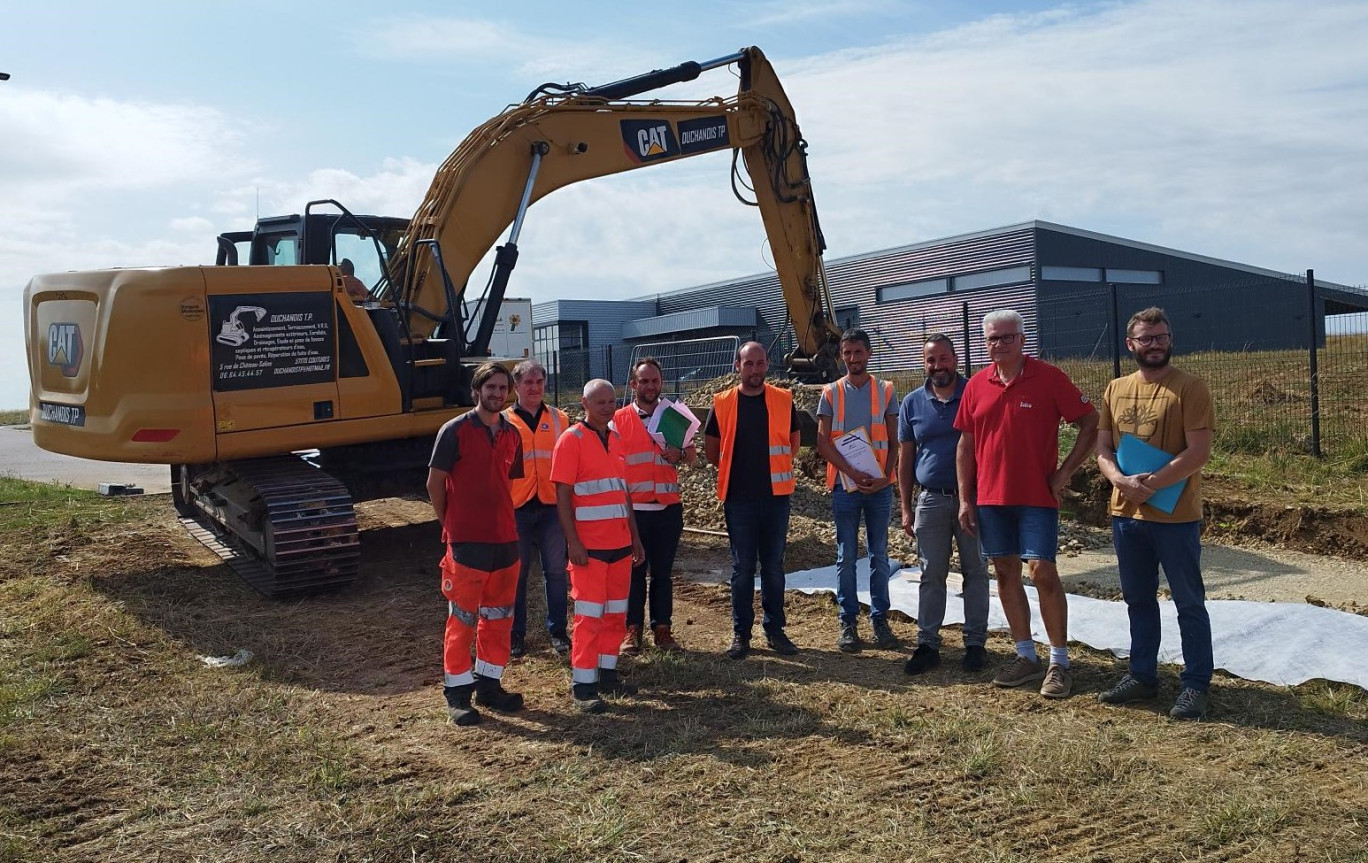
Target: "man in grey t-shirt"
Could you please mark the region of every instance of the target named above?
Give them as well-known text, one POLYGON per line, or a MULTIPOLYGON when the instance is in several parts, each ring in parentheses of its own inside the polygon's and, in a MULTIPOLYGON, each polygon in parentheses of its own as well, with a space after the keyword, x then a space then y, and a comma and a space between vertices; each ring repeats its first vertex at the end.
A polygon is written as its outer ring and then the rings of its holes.
POLYGON ((868 335, 861 329, 851 329, 843 333, 839 349, 848 374, 824 388, 818 410, 817 449, 828 462, 827 483, 832 492, 833 516, 837 531, 838 604, 840 608, 840 633, 836 644, 843 652, 859 652, 861 645, 857 628, 859 609, 856 578, 859 524, 863 517, 870 560, 870 615, 875 645, 888 650, 900 646, 888 623, 890 565, 887 552, 887 536, 891 512, 893 481, 897 474, 898 450, 892 445, 897 433, 898 404, 892 383, 874 378, 867 369, 871 351, 868 335), (863 433, 880 467, 877 475, 856 469, 842 454, 835 441, 849 433, 863 433))

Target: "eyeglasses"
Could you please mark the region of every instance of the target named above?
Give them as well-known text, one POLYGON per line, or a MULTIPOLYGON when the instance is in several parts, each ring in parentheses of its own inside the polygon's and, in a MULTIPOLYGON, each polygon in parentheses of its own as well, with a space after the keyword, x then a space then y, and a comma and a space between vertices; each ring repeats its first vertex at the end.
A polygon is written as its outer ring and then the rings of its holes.
POLYGON ((1021 333, 1009 333, 996 336, 990 336, 985 339, 989 345, 1010 345, 1014 343, 1021 337, 1021 333))
POLYGON ((1160 347, 1167 346, 1171 340, 1171 333, 1161 333, 1157 334, 1144 336, 1128 336, 1128 340, 1133 342, 1143 347, 1159 346, 1160 347))

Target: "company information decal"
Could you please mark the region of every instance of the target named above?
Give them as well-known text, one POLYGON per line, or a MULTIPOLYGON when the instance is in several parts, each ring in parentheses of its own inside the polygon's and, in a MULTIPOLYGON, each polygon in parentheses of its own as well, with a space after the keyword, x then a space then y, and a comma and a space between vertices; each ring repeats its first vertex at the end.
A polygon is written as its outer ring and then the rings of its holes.
POLYGON ((80 427, 85 425, 85 410, 83 406, 77 405, 63 405, 47 402, 39 401, 40 417, 42 421, 80 427))
POLYGON ((223 295, 209 297, 209 314, 213 387, 217 392, 332 382, 335 378, 335 343, 332 294, 328 292, 223 295))
POLYGON ((680 121, 678 125, 678 132, 681 154, 688 155, 730 147, 726 114, 717 116, 680 121))

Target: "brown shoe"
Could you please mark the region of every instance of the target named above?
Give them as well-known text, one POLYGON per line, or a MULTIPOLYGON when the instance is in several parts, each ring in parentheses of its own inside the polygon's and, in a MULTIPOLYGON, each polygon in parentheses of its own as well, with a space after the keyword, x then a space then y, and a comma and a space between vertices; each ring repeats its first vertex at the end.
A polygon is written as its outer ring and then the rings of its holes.
POLYGON ((1058 699, 1067 697, 1071 694, 1072 682, 1071 673, 1069 669, 1057 664, 1049 664, 1040 692, 1045 697, 1058 699))
POLYGON ((658 625, 653 628, 653 638, 656 647, 662 651, 676 653, 684 652, 684 648, 673 638, 671 631, 671 627, 667 625, 658 625))
POLYGON ((1045 677, 1045 670, 1038 661, 1015 655, 1008 664, 1003 667, 994 678, 993 685, 1008 688, 1021 686, 1041 680, 1045 677))
POLYGON ((627 626, 625 635, 620 648, 620 653, 625 656, 630 656, 634 657, 639 655, 641 651, 642 641, 642 629, 640 625, 631 624, 627 626))

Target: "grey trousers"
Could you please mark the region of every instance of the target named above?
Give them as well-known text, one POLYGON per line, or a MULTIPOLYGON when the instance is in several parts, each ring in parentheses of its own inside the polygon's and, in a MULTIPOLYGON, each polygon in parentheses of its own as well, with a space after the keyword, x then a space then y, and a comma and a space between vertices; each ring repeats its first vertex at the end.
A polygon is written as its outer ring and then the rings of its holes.
POLYGON ((952 540, 958 544, 963 580, 963 598, 965 615, 964 646, 982 646, 986 644, 989 603, 989 580, 987 563, 982 557, 977 538, 963 530, 958 521, 959 496, 921 490, 916 501, 914 528, 922 569, 919 593, 918 642, 936 650, 940 648, 939 630, 944 620, 947 594, 946 580, 948 574, 952 540))

